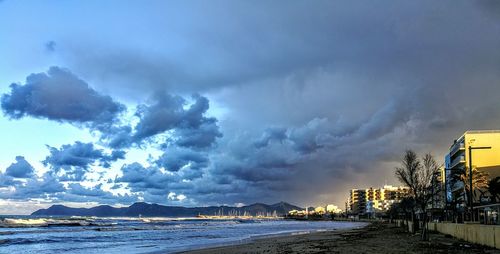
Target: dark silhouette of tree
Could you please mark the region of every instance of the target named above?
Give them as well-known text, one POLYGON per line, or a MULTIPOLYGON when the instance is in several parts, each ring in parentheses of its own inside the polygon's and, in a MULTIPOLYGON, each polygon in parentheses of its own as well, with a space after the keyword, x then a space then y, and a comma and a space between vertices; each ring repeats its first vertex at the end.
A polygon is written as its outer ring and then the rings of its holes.
MULTIPOLYGON (((404 155, 401 164, 401 166, 396 168, 395 175, 400 181, 410 189, 410 195, 415 202, 415 206, 419 211, 423 220, 422 235, 422 240, 428 240, 427 225, 428 220, 427 209, 432 200, 432 198, 440 192, 439 188, 435 188, 433 185, 435 175, 439 172, 439 166, 432 155, 426 153, 421 160, 420 160, 415 152, 411 150, 407 150, 404 155)), ((414 219, 414 225, 417 225, 414 219)))
POLYGON ((404 197, 400 202, 394 203, 392 204, 387 212, 387 214, 390 218, 391 219, 403 219, 407 221, 410 219, 415 206, 415 202, 412 197, 404 197))
MULTIPOLYGON (((479 201, 485 194, 485 190, 487 190, 489 185, 489 175, 487 172, 479 170, 473 166, 472 171, 472 190, 480 192, 479 201)), ((461 195, 462 195, 463 201, 468 201, 472 199, 473 201, 473 197, 471 197, 470 186, 469 168, 468 167, 452 175, 451 180, 453 187, 456 183, 460 183, 463 187, 463 191, 461 195)), ((469 214, 471 217, 475 215, 471 212, 469 208, 469 214)), ((465 215, 462 219, 465 220, 465 215)))
POLYGON ((488 184, 488 192, 489 192, 491 196, 491 200, 493 203, 497 203, 498 198, 499 200, 500 192, 500 177, 496 177, 492 179, 491 179, 488 184))
MULTIPOLYGON (((472 180, 473 190, 486 189, 488 188, 488 183, 489 175, 488 173, 483 171, 477 170, 477 168, 473 167, 472 170, 472 180)), ((463 182, 467 197, 469 198, 470 192, 470 185, 469 170, 467 167, 459 176, 461 181, 463 182)))

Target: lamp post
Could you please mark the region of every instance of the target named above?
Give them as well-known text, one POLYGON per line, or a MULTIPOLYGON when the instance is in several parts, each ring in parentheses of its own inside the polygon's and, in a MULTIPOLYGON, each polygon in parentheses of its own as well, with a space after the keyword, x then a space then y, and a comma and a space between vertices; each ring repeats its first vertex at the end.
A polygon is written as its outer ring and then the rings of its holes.
POLYGON ((438 172, 434 172, 432 175, 431 182, 431 209, 433 209, 435 208, 436 200, 435 195, 437 190, 435 190, 436 180, 436 176, 438 172))
MULTIPOLYGON (((440 197, 436 198, 436 193, 438 193, 442 191, 441 187, 436 189, 436 185, 439 181, 443 182, 447 181, 445 179, 437 180, 441 173, 440 171, 437 172, 434 172, 432 176, 432 187, 431 185, 432 190, 431 195, 432 193, 432 209, 438 207, 438 203, 443 203, 440 201, 442 201, 440 197)), ((442 169, 438 169, 440 170, 442 169)), ((446 192, 445 193, 446 195, 446 192)))
POLYGON ((474 216, 473 207, 473 188, 472 169, 472 150, 478 150, 487 149, 491 149, 491 146, 473 147, 469 145, 468 149, 469 155, 469 185, 470 183, 469 190, 470 196, 469 201, 469 205, 471 213, 471 219, 472 221, 474 216))

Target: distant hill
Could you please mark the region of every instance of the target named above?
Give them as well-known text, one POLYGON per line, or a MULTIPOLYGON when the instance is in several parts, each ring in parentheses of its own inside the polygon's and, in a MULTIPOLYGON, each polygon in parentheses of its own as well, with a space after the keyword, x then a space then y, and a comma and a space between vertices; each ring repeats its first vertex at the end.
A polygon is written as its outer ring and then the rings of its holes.
POLYGON ((221 206, 199 207, 168 206, 139 202, 131 205, 132 206, 118 208, 107 205, 103 205, 90 208, 74 208, 61 205, 53 205, 46 209, 41 209, 32 213, 32 215, 43 216, 51 216, 55 215, 62 216, 88 216, 107 217, 111 216, 116 217, 136 217, 140 216, 147 217, 188 217, 200 215, 217 215, 222 214, 224 215, 235 214, 262 215, 271 214, 275 212, 278 215, 283 215, 292 210, 302 210, 302 208, 283 202, 270 205, 260 203, 256 203, 251 205, 239 207, 221 206))

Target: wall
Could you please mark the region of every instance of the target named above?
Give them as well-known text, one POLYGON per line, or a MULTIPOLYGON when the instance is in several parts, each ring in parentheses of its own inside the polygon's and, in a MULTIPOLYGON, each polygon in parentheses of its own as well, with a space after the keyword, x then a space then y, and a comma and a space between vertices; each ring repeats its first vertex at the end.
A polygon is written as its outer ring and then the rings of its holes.
POLYGON ((415 230, 413 222, 405 220, 394 220, 394 222, 398 227, 402 227, 406 228, 407 231, 411 233, 415 233, 415 230))
POLYGON ((435 231, 455 237, 469 242, 488 246, 500 249, 500 226, 494 225, 468 224, 444 223, 429 223, 428 227, 430 231, 435 231))

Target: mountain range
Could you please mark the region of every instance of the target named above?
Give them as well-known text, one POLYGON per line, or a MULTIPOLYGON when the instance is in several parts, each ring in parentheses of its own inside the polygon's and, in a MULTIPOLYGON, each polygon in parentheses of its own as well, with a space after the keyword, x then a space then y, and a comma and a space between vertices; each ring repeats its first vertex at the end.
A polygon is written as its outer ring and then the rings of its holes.
POLYGON ((260 203, 256 203, 251 205, 238 207, 224 206, 194 207, 168 206, 138 202, 126 207, 114 207, 107 205, 102 205, 90 208, 74 208, 61 205, 53 205, 46 209, 40 209, 32 213, 32 215, 41 216, 85 216, 108 217, 136 217, 140 216, 147 217, 190 217, 200 215, 221 215, 238 214, 242 215, 245 213, 249 215, 268 214, 276 213, 278 215, 283 215, 287 213, 291 210, 301 210, 303 209, 285 202, 281 202, 270 205, 260 203))

